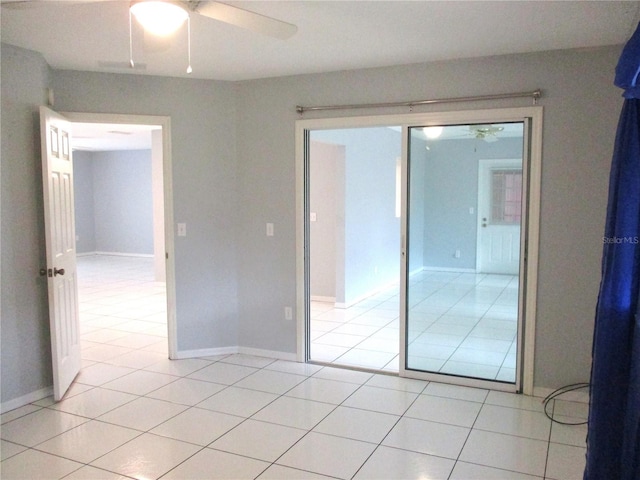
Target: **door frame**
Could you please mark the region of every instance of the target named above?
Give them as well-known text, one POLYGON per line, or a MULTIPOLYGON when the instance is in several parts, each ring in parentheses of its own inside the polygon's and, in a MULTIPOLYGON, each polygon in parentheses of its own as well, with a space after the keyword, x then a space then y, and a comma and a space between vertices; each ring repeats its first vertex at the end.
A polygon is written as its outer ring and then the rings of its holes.
POLYGON ((173 204, 171 142, 171 120, 169 116, 140 115, 129 114, 86 113, 82 112, 61 112, 71 123, 94 123, 148 125, 162 127, 163 179, 164 221, 165 260, 166 280, 167 310, 167 323, 168 351, 170 359, 177 359, 177 328, 175 282, 175 250, 173 232, 173 204))
MULTIPOLYGON (((521 233, 521 264, 519 322, 519 351, 515 385, 457 377, 430 374, 418 375, 411 371, 411 376, 443 382, 520 392, 533 395, 536 312, 538 262, 539 254, 540 197, 541 183, 543 106, 538 106, 422 113, 414 113, 296 120, 295 128, 296 226, 296 318, 297 360, 305 363, 309 358, 309 344, 307 332, 310 324, 310 310, 308 265, 309 257, 309 207, 307 187, 309 178, 307 161, 309 130, 385 126, 402 126, 402 206, 403 218, 401 230, 401 292, 406 292, 407 209, 408 187, 407 182, 408 132, 410 126, 451 125, 465 123, 489 123, 524 122, 524 144, 529 146, 529 151, 523 152, 523 182, 527 182, 526 216, 521 233), (522 321, 526 311, 527 321, 522 321)), ((406 334, 406 295, 401 295, 400 310, 400 376, 408 376, 404 368, 406 348, 402 348, 406 334)))

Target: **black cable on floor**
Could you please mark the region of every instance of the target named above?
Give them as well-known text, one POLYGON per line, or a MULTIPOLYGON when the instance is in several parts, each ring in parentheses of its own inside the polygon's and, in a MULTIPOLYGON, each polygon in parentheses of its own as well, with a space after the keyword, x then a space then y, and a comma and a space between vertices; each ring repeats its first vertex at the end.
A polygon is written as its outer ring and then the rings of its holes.
POLYGON ((584 388, 587 388, 591 385, 588 383, 576 383, 561 387, 555 390, 551 393, 543 400, 544 410, 545 415, 552 421, 564 425, 583 425, 588 423, 587 421, 575 422, 566 422, 558 420, 553 418, 553 415, 549 413, 548 409, 548 405, 550 401, 563 394, 566 393, 584 388))

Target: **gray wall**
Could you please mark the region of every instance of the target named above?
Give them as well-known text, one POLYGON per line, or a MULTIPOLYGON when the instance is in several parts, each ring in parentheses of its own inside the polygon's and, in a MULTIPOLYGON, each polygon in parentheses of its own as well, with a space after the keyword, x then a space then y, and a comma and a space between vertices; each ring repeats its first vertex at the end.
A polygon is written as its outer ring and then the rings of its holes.
POLYGON ((424 266, 429 267, 476 269, 476 258, 478 195, 478 160, 486 159, 522 158, 522 138, 503 138, 498 141, 490 143, 474 139, 445 140, 429 142, 430 149, 427 154, 424 182, 425 207, 424 232, 424 266), (456 249, 460 250, 460 258, 454 258, 456 249), (469 214, 469 207, 474 207, 474 215, 469 214))
POLYGON ((40 159, 39 106, 46 103, 46 88, 49 82, 49 68, 40 54, 2 45, 1 56, 1 149, 2 167, 0 200, 2 211, 0 249, 2 285, 1 290, 1 398, 3 403, 50 386, 52 379, 46 277, 39 277, 39 269, 46 266, 42 176, 40 159))
POLYGON ((174 221, 187 223, 187 237, 175 237, 176 303, 178 350, 185 351, 238 345, 237 275, 236 258, 237 219, 239 207, 236 189, 235 116, 235 87, 232 83, 200 80, 53 70, 52 83, 56 96, 56 110, 64 111, 159 115, 171 116, 174 221))
MULTIPOLYGON (((619 91, 611 84, 621 47, 535 53, 333 73, 247 81, 239 84, 238 107, 238 166, 239 194, 243 204, 239 225, 239 247, 243 254, 239 267, 240 344, 291 352, 295 351, 295 325, 282 319, 282 305, 295 305, 295 151, 294 124, 298 117, 294 105, 355 104, 477 95, 543 89, 544 124, 538 315, 536 339, 535 387, 552 387, 589 379, 593 319, 600 277, 600 263, 609 169, 617 121, 622 102, 619 91), (268 245, 260 233, 267 218, 277 222, 278 234, 268 245)), ((456 110, 530 105, 529 100, 503 100, 495 102, 424 106, 413 111, 456 110)), ((305 118, 357 115, 364 112, 305 112, 305 118)), ((374 110, 365 112, 375 114, 407 112, 403 109, 374 110)))
MULTIPOLYGON (((337 290, 336 301, 349 305, 391 283, 399 281, 400 269, 398 249, 400 242, 400 221, 395 216, 396 160, 401 154, 401 136, 399 132, 386 127, 327 130, 316 130, 310 133, 313 140, 319 140, 345 146, 344 190, 340 193, 344 199, 344 208, 342 222, 344 233, 344 290, 337 290)), ((315 178, 311 177, 311 189, 315 178)))
POLYGON ((94 177, 93 160, 93 153, 85 151, 73 151, 73 172, 74 194, 74 206, 76 237, 76 250, 77 254, 96 252, 96 247, 95 222, 94 189, 93 181, 94 177))
POLYGON ((153 214, 151 164, 151 150, 133 150, 129 151, 74 152, 74 179, 75 195, 77 248, 79 253, 97 251, 102 253, 139 254, 153 255, 153 214), (93 207, 91 219, 86 211, 89 204, 93 207), (88 235, 88 241, 84 242, 84 234, 88 235), (90 248, 92 239, 94 248, 90 248), (85 177, 88 172, 91 176, 85 177), (94 230, 90 231, 92 225, 94 230))
MULTIPOLYGON (((612 81, 620 47, 536 53, 231 83, 215 81, 48 70, 40 55, 3 45, 2 56, 2 306, 2 401, 20 396, 51 384, 45 282, 37 276, 44 257, 41 183, 36 106, 45 102, 44 88, 50 83, 56 92, 56 110, 69 111, 171 115, 175 221, 188 223, 188 237, 175 238, 178 341, 180 351, 236 345, 293 353, 296 348, 296 325, 284 319, 283 307, 296 301, 295 178, 295 105, 359 103, 477 95, 542 88, 545 94, 539 103, 545 107, 535 386, 554 387, 588 379, 594 312, 600 278, 600 262, 610 160, 622 100, 612 81), (275 223, 275 237, 265 236, 265 222, 275 223)), ((414 111, 430 111, 528 105, 528 100, 504 100, 489 104, 477 103, 419 107, 414 111)), ((306 118, 336 116, 319 112, 306 114, 306 118)), ((371 115, 393 111, 370 110, 371 115)), ((341 112, 350 116, 363 112, 341 112)))

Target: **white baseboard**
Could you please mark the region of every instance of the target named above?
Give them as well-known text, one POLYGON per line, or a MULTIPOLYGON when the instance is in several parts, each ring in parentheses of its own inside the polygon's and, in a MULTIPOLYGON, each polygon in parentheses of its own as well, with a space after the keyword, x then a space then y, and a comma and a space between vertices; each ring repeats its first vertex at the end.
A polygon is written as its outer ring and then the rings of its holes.
MULTIPOLYGON (((584 403, 589 403, 589 389, 585 387, 585 388, 561 394, 561 396, 557 398, 561 400, 570 401, 584 403)), ((547 396, 555 391, 555 389, 548 388, 542 387, 534 387, 533 392, 534 396, 537 397, 546 398, 547 396)))
POLYGON ((289 361, 297 361, 297 357, 296 353, 292 353, 277 351, 259 349, 248 347, 238 347, 239 353, 249 355, 261 357, 272 358, 289 361))
POLYGON ((4 402, 0 406, 0 413, 4 414, 7 412, 45 398, 53 394, 53 387, 51 386, 30 393, 14 399, 4 402))
POLYGON ((229 347, 224 347, 205 349, 182 351, 178 351, 174 359, 177 360, 193 358, 209 357, 218 355, 241 354, 291 361, 297 361, 297 357, 295 353, 267 350, 248 347, 231 346, 229 347))
POLYGON ((131 257, 149 258, 153 258, 154 254, 129 253, 121 252, 111 252, 101 251, 97 251, 93 253, 96 255, 114 256, 131 257))
POLYGON ((435 267, 429 267, 425 266, 421 269, 424 271, 435 272, 440 272, 463 273, 476 273, 476 269, 470 268, 457 268, 435 267))
POLYGON ((97 251, 88 252, 76 253, 76 257, 97 256, 97 255, 112 256, 132 257, 149 258, 154 258, 154 254, 125 253, 121 252, 113 252, 97 251))
POLYGON ((223 347, 202 349, 177 351, 174 359, 172 360, 177 360, 194 358, 205 357, 220 355, 225 355, 238 353, 238 346, 232 346, 230 347, 223 347))
POLYGON ((313 301, 331 303, 335 303, 336 297, 322 296, 310 295, 310 300, 313 301))

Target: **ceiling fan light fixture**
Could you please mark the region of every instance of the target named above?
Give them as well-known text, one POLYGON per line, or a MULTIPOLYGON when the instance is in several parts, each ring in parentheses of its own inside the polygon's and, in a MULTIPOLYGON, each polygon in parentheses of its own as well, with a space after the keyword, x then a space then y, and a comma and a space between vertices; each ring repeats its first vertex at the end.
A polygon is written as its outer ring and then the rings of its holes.
POLYGON ((132 2, 130 10, 133 15, 142 26, 146 30, 155 35, 162 36, 166 36, 173 33, 186 21, 189 16, 188 12, 180 6, 169 1, 155 0, 132 2))

